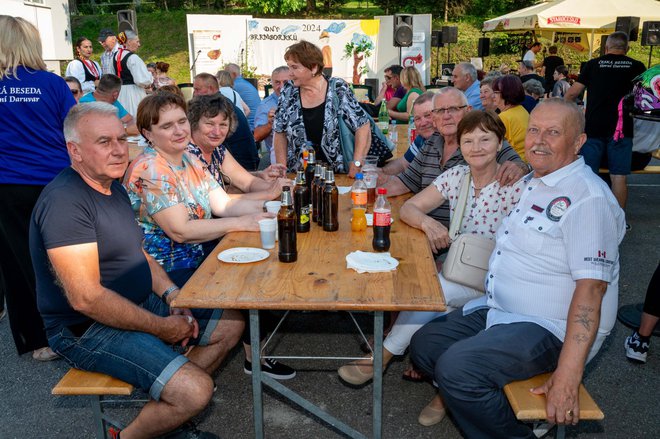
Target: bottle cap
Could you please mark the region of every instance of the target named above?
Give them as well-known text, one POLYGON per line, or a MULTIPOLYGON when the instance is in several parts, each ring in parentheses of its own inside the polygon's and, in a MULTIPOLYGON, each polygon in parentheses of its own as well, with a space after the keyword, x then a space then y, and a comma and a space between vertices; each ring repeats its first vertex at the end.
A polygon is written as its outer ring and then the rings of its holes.
POLYGON ((377 189, 377 193, 380 195, 384 195, 387 194, 387 189, 382 187, 381 187, 377 189))
POLYGON ((363 175, 362 173, 358 173, 355 175, 355 179, 358 180, 359 180, 363 179, 363 175))

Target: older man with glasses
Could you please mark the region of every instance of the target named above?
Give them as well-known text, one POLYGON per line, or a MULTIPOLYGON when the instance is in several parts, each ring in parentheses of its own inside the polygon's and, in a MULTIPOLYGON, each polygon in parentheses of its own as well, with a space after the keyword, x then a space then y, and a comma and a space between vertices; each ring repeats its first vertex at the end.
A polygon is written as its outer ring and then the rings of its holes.
MULTIPOLYGON (((460 151, 457 138, 457 125, 467 113, 472 110, 463 92, 453 87, 445 87, 435 95, 432 109, 435 131, 427 141, 406 170, 395 176, 391 176, 383 186, 387 189, 388 195, 398 195, 410 192, 418 193, 433 182, 440 174, 457 165, 462 165, 466 163, 460 151)), ((516 181, 529 171, 528 167, 510 146, 506 141, 497 156, 497 160, 500 165, 497 178, 501 185, 507 185, 516 181)), ((449 227, 449 207, 446 203, 429 213, 429 216, 449 227)))

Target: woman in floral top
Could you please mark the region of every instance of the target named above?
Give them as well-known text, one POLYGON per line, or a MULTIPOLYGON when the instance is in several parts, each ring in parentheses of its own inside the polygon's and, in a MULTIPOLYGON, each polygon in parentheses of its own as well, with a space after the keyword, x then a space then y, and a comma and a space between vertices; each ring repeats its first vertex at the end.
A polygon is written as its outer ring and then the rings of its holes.
POLYGON ((230 231, 259 231, 257 220, 273 216, 262 212, 263 201, 253 200, 231 200, 198 159, 187 152, 190 135, 190 126, 186 116, 184 99, 176 95, 164 93, 151 95, 142 101, 138 110, 137 124, 140 132, 149 142, 143 153, 133 161, 126 174, 124 180, 137 220, 145 234, 144 249, 159 262, 177 285, 182 286, 194 272, 205 256, 205 243, 211 243, 230 231))
POLYGON ((337 78, 327 78, 322 75, 323 65, 323 54, 317 46, 306 41, 302 41, 287 48, 284 58, 289 68, 290 81, 282 88, 273 125, 274 138, 273 142, 277 163, 285 164, 289 170, 296 171, 302 164, 302 151, 310 141, 316 153, 316 160, 330 164, 335 172, 348 173, 352 178, 359 171, 360 161, 368 154, 384 157, 390 152, 388 146, 372 133, 369 117, 359 104, 346 82, 337 78), (340 116, 355 136, 353 157, 343 158, 338 120, 340 116))
MULTIPOLYGON (((456 208, 461 185, 466 176, 471 175, 470 187, 460 233, 473 233, 494 240, 496 231, 503 219, 518 202, 524 183, 524 178, 510 186, 501 186, 495 178, 499 166, 496 160, 497 152, 501 149, 505 131, 504 125, 494 112, 471 111, 458 123, 457 136, 461 151, 469 166, 456 166, 438 176, 434 183, 407 201, 402 207, 400 213, 401 220, 425 232, 432 250, 436 252, 450 245, 448 228, 426 214, 446 201, 450 204, 450 217, 456 208)), ((402 355, 409 344, 412 336, 424 324, 437 317, 463 305, 468 301, 483 294, 476 290, 447 280, 439 273, 439 278, 447 305, 447 312, 401 312, 384 342, 383 361, 385 365, 396 355, 402 355)), ((371 360, 360 360, 341 367, 339 373, 342 378, 352 384, 361 384, 372 377, 373 373, 371 360)), ((429 425, 428 419, 439 422, 444 411, 440 400, 434 399, 419 417, 422 424, 429 425)))

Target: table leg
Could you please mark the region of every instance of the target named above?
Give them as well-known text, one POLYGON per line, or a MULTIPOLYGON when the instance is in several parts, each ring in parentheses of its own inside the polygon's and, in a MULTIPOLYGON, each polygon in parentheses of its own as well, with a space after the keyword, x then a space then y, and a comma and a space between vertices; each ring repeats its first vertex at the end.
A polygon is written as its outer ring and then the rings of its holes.
POLYGON ((383 383, 383 358, 382 354, 383 348, 383 330, 384 322, 383 311, 376 311, 374 314, 374 359, 373 363, 374 367, 373 390, 373 439, 380 439, 382 435, 382 405, 383 383))
POLYGON ((255 438, 259 439, 263 439, 264 435, 263 427, 263 410, 262 387, 262 379, 260 342, 259 319, 259 310, 249 309, 249 318, 251 342, 252 368, 252 388, 253 392, 254 422, 255 438))

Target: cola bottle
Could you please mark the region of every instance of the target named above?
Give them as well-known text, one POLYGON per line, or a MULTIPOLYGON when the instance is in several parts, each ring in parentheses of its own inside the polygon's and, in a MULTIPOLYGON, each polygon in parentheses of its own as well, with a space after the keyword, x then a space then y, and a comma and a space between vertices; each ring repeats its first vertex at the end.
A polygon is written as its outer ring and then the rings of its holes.
POLYGON ((378 196, 375 203, 373 213, 373 232, 374 232, 372 244, 373 248, 376 252, 387 252, 390 247, 391 211, 390 203, 387 201, 386 196, 387 190, 384 188, 377 188, 378 196))

